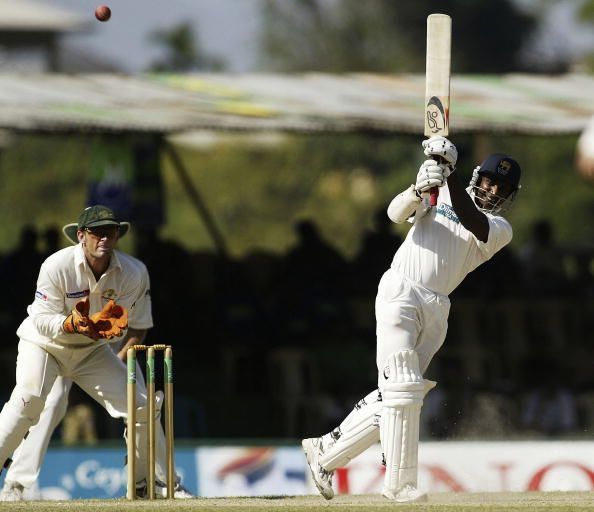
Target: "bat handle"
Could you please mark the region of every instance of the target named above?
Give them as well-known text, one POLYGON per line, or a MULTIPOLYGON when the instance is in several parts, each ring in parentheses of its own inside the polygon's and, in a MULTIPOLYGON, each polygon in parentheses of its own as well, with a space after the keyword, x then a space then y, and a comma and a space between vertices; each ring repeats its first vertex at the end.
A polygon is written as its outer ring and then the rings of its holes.
POLYGON ((434 187, 430 189, 430 191, 429 202, 430 206, 436 206, 439 193, 439 191, 438 187, 434 187))
MULTIPOLYGON (((437 204, 437 199, 439 195, 439 188, 437 187, 433 187, 430 189, 429 204, 431 206, 436 206, 437 204)), ((445 163, 447 164, 447 161, 443 158, 439 156, 434 156, 435 160, 440 164, 445 163)))

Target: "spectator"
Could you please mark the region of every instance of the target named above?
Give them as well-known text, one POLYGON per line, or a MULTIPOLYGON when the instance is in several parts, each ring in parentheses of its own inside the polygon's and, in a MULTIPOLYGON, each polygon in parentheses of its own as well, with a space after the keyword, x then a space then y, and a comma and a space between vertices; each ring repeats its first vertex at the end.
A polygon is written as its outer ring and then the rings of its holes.
POLYGON ((568 384, 568 377, 561 367, 553 357, 543 355, 539 357, 533 357, 527 362, 525 372, 528 382, 529 388, 523 400, 521 411, 521 425, 524 429, 533 430, 550 437, 572 432, 577 428, 578 422, 577 407, 574 395, 568 384))
POLYGON ((526 281, 527 292, 533 296, 557 296, 568 292, 568 281, 563 268, 563 255, 556 243, 552 224, 546 219, 540 219, 535 222, 532 227, 530 240, 520 249, 520 257, 526 281))

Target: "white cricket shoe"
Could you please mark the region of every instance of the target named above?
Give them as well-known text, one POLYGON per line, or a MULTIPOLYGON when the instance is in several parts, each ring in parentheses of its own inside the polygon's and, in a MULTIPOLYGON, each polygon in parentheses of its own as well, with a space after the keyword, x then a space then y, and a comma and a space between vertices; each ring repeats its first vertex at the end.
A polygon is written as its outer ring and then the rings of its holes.
MULTIPOLYGON (((180 482, 176 482, 174 489, 174 499, 189 499, 194 497, 180 482)), ((155 491, 157 498, 167 499, 167 485, 163 482, 158 479, 155 483, 155 491)))
POLYGON ((320 464, 319 461, 320 455, 323 453, 322 448, 321 438, 310 438, 302 440, 302 447, 304 452, 315 484, 321 494, 325 499, 329 500, 333 498, 334 494, 332 486, 332 480, 333 472, 326 471, 320 464))
POLYGON ((0 501, 7 502, 24 501, 23 490, 24 492, 24 487, 16 482, 6 482, 0 494, 0 501))
POLYGON ((424 492, 419 490, 411 484, 406 484, 400 489, 395 493, 390 491, 385 488, 382 491, 382 495, 387 498, 396 502, 402 503, 407 502, 422 502, 427 501, 427 494, 424 492))

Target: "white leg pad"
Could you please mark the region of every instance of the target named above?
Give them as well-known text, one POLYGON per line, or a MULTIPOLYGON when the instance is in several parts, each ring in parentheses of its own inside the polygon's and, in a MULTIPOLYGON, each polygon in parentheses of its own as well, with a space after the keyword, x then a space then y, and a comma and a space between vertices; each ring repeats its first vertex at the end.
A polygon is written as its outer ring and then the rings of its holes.
POLYGON ((385 459, 386 467, 384 483, 384 496, 397 497, 399 492, 408 487, 417 488, 418 450, 420 412, 426 392, 436 384, 430 381, 424 381, 419 368, 418 356, 414 351, 406 350, 394 354, 389 357, 384 372, 384 379, 382 387, 383 404, 380 428, 380 436, 385 459))
POLYGON ((357 403, 352 411, 338 427, 323 437, 323 447, 324 451, 319 460, 320 465, 327 471, 331 472, 338 468, 345 466, 350 461, 379 440, 379 420, 382 407, 381 396, 376 389, 357 403))

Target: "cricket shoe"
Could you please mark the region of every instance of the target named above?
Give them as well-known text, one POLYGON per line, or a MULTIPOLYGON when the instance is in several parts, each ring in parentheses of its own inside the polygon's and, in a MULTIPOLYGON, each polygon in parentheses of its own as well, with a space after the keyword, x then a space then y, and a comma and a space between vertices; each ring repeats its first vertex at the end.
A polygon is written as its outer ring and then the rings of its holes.
MULTIPOLYGON (((174 488, 174 499, 189 499, 194 497, 180 482, 176 482, 174 488)), ((167 485, 163 482, 159 480, 156 480, 155 485, 155 491, 157 498, 167 499, 167 485)))
MULTIPOLYGON (((136 498, 140 500, 147 499, 148 499, 148 487, 146 479, 136 482, 135 486, 136 498)), ((157 494, 156 491, 155 494, 157 494)), ((156 490, 156 485, 155 488, 156 490)))
POLYGON ((393 501, 401 503, 410 502, 422 502, 427 501, 427 494, 424 492, 419 490, 411 484, 406 484, 400 489, 394 493, 390 491, 385 488, 382 491, 382 495, 387 498, 393 501))
POLYGON ((321 494, 325 499, 329 500, 333 498, 334 494, 332 486, 332 480, 333 472, 326 471, 319 463, 319 459, 323 452, 322 447, 322 438, 310 438, 302 440, 302 447, 304 452, 315 484, 321 494))
POLYGON ((24 487, 16 482, 5 482, 4 488, 0 494, 0 501, 7 502, 24 501, 24 495, 23 497, 24 487))

